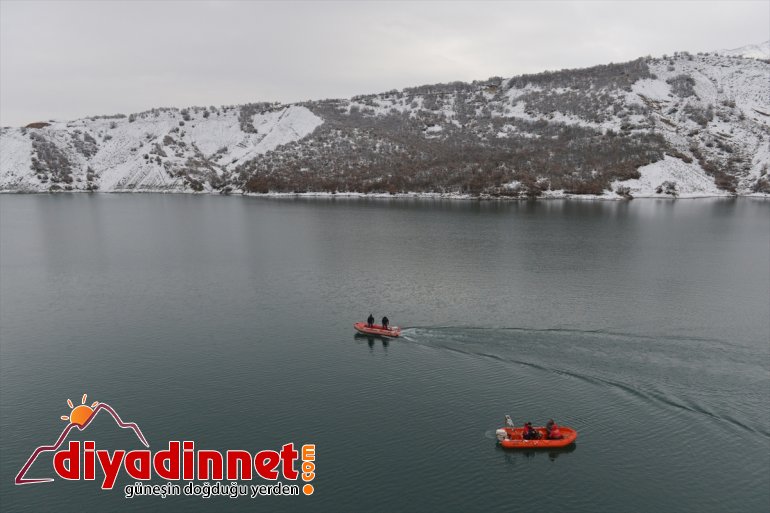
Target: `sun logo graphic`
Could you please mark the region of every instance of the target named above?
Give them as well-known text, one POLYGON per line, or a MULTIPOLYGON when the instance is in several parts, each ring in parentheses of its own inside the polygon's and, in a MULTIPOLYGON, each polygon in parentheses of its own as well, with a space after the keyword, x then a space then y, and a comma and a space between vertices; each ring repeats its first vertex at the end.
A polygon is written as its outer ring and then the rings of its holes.
POLYGON ((85 424, 94 412, 93 408, 94 408, 99 404, 97 400, 89 406, 86 405, 87 394, 83 394, 81 401, 81 405, 74 407, 71 400, 67 398, 67 403, 72 411, 69 416, 61 416, 61 420, 68 421, 79 426, 84 426, 85 424))
MULTIPOLYGON (((87 394, 83 394, 80 405, 75 407, 71 399, 67 399, 67 403, 71 411, 69 416, 62 415, 60 419, 69 422, 53 445, 43 445, 36 448, 18 473, 15 479, 15 484, 19 485, 52 482, 54 478, 29 478, 25 476, 29 469, 41 453, 59 450, 71 430, 75 428, 83 432, 102 410, 109 414, 120 428, 132 430, 143 445, 149 448, 149 444, 138 425, 132 422, 124 422, 116 411, 106 403, 93 402, 90 406, 86 404, 87 394)), ((84 442, 87 449, 89 444, 93 445, 93 442, 84 442)), ((71 442, 71 444, 79 444, 79 442, 71 442)))

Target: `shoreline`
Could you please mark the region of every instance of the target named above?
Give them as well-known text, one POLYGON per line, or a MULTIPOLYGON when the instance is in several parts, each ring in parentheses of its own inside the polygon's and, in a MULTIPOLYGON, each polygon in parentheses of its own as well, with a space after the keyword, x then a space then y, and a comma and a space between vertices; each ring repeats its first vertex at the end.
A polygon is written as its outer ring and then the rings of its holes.
POLYGON ((681 194, 677 196, 651 193, 625 197, 610 192, 602 195, 582 195, 565 193, 560 191, 552 191, 536 197, 519 196, 475 195, 456 193, 424 193, 418 192, 398 193, 324 192, 308 192, 296 193, 292 192, 248 193, 239 191, 227 193, 216 191, 186 191, 157 189, 155 190, 137 190, 92 191, 84 190, 58 191, 28 191, 0 190, 0 195, 48 195, 71 194, 173 194, 245 197, 272 199, 302 198, 327 199, 341 198, 350 199, 408 199, 431 200, 476 201, 530 201, 553 200, 604 201, 629 201, 637 199, 689 200, 700 199, 734 199, 745 198, 770 200, 770 194, 760 193, 736 194, 681 194))

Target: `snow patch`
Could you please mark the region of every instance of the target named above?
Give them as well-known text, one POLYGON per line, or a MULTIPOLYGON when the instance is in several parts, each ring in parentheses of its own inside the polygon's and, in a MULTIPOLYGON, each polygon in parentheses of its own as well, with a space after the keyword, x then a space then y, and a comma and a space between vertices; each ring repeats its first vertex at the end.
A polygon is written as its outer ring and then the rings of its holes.
POLYGON ((255 114, 253 124, 260 139, 255 148, 255 153, 263 154, 277 147, 303 138, 311 133, 324 121, 304 106, 291 106, 281 110, 264 114, 255 114))
POLYGON ((759 44, 748 45, 732 49, 724 49, 716 52, 721 55, 757 59, 770 59, 770 40, 769 40, 759 44))
POLYGON ((675 182, 678 197, 695 197, 730 196, 730 193, 718 189, 715 184, 713 178, 706 173, 697 162, 687 163, 678 158, 666 155, 663 160, 639 168, 641 178, 622 181, 615 181, 611 184, 613 191, 621 187, 628 187, 631 195, 635 197, 666 197, 666 193, 658 194, 655 190, 666 182, 675 182))
POLYGON ((639 96, 643 96, 651 100, 658 101, 669 101, 671 98, 671 92, 670 85, 663 80, 657 79, 640 79, 632 85, 632 92, 639 96))
POLYGON ((31 172, 30 168, 32 149, 32 140, 26 135, 22 134, 20 130, 10 129, 3 132, 0 142, 0 188, 5 189, 15 188, 19 190, 24 190, 30 187, 39 185, 39 181, 31 172))

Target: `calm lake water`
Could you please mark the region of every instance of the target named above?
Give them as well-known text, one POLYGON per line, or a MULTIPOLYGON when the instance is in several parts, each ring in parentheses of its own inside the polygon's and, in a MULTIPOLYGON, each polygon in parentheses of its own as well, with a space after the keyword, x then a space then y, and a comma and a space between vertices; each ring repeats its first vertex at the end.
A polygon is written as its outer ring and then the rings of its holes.
MULTIPOLYGON (((293 511, 616 511, 770 512, 770 342, 770 202, 752 199, 607 202, 556 201, 495 203, 397 200, 291 200, 175 195, 0 196, 0 508, 4 511, 293 511), (134 482, 122 474, 113 491, 100 491, 98 482, 67 482, 14 486, 13 478, 36 446, 54 442, 66 423, 59 419, 82 396, 111 404, 125 420, 138 422, 154 451, 165 448, 168 440, 195 440, 199 449, 276 449, 286 442, 317 444, 317 475, 313 496, 260 498, 124 498, 122 486, 134 482), (495 446, 494 432, 508 412, 517 423, 555 421, 579 430, 577 445, 561 452, 510 452, 495 446), (371 313, 405 327, 401 340, 354 338, 352 324, 371 313)), ((103 415, 86 431, 70 438, 95 440, 98 448, 141 449, 136 437, 103 415)), ((31 467, 31 478, 51 475, 51 454, 31 467)))

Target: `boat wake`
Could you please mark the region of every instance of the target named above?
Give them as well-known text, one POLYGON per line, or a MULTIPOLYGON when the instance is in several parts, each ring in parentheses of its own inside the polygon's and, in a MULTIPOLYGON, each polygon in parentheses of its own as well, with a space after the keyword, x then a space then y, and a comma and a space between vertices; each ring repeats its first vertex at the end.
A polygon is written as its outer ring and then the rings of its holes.
MULTIPOLYGON (((466 356, 484 358, 579 380, 592 385, 614 389, 633 399, 668 409, 677 409, 725 423, 746 432, 770 439, 770 432, 764 424, 740 420, 741 410, 736 411, 735 398, 718 401, 722 388, 718 386, 719 380, 726 371, 714 365, 708 355, 694 361, 693 350, 718 352, 723 362, 728 349, 722 340, 697 337, 677 336, 662 338, 605 330, 546 329, 438 326, 403 328, 402 339, 421 346, 448 351, 466 356), (704 403, 704 398, 715 402, 712 408, 704 403), (700 397, 691 397, 696 389, 700 397), (703 392, 713 387, 713 394, 703 392)), ((731 360, 745 366, 742 376, 758 377, 765 369, 758 368, 737 347, 731 360)), ((756 380, 751 378, 746 386, 756 385, 756 380)), ((750 405, 745 410, 754 411, 754 405, 750 405)))

